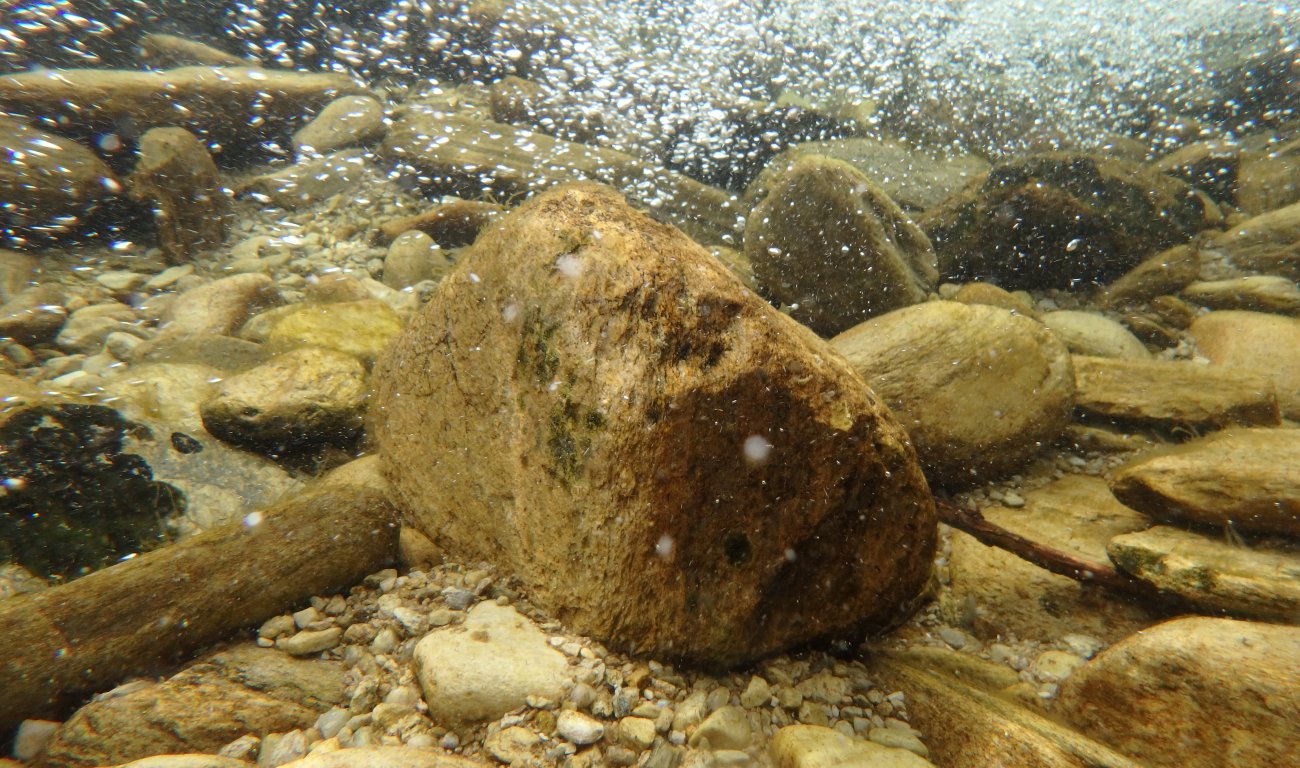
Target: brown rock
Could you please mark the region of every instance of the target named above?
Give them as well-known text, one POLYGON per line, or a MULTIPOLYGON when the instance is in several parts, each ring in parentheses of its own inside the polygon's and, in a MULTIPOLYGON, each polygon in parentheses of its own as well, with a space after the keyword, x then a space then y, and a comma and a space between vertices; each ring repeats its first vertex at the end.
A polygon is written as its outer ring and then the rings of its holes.
POLYGON ((1242 157, 1236 196, 1237 206, 1249 214, 1257 215, 1293 204, 1300 200, 1300 144, 1300 140, 1293 140, 1283 147, 1267 152, 1248 152, 1242 157))
POLYGON ((1213 309, 1237 310, 1256 310, 1281 314, 1300 315, 1300 290, 1293 281, 1284 277, 1259 275, 1222 280, 1198 282, 1187 285, 1182 292, 1183 297, 1191 301, 1213 309))
POLYGON ((339 98, 329 103, 306 125, 294 134, 293 143, 297 152, 326 153, 345 148, 368 145, 382 138, 386 129, 384 122, 385 113, 383 105, 376 99, 367 95, 352 95, 339 98))
POLYGON ((270 277, 264 274, 249 273, 222 278, 182 293, 162 314, 160 328, 163 333, 173 337, 206 333, 231 336, 251 317, 260 310, 280 303, 278 289, 270 277))
POLYGON ((315 753, 286 764, 282 768, 495 768, 497 764, 446 753, 440 750, 401 746, 385 746, 349 749, 315 753))
POLYGON ((1196 247, 1191 244, 1182 244, 1161 251, 1145 259, 1105 288, 1099 299, 1102 306, 1116 308, 1142 303, 1162 294, 1175 293, 1188 284, 1198 279, 1200 272, 1200 261, 1196 247))
POLYGON ((89 703, 63 725, 36 764, 41 768, 114 765, 153 755, 200 751, 215 751, 230 741, 249 732, 258 736, 311 726, 320 713, 343 700, 345 681, 342 667, 336 662, 297 660, 275 650, 242 645, 204 659, 166 681, 89 703))
POLYGON ((1073 376, 1070 357, 1064 345, 1040 323, 997 307, 936 301, 892 312, 861 324, 831 339, 832 346, 846 357, 907 428, 930 482, 945 486, 961 486, 1009 472, 1023 465, 1066 428, 1073 405, 1073 376))
POLYGON ((1109 556, 1119 568, 1167 593, 1176 595, 1202 612, 1219 613, 1282 623, 1300 624, 1300 552, 1300 546, 1277 543, 1254 544, 1247 548, 1224 533, 1210 536, 1165 526, 1115 537, 1108 546, 1109 556))
POLYGON ((159 33, 149 33, 140 38, 140 59, 148 66, 155 69, 199 65, 218 67, 227 66, 245 66, 250 63, 235 55, 203 43, 174 35, 159 33))
POLYGON ((32 255, 4 249, 0 249, 0 305, 6 303, 19 293, 36 284, 41 272, 40 262, 32 255))
POLYGON ((1177 523, 1193 523, 1220 528, 1230 524, 1242 532, 1300 536, 1300 460, 1300 429, 1231 429, 1149 455, 1140 456, 1116 471, 1111 481, 1112 492, 1126 504, 1160 520, 1177 523))
POLYGON ((1209 241, 1206 246, 1231 269, 1249 273, 1281 275, 1300 282, 1300 201, 1253 217, 1209 241))
POLYGON ((1219 768, 1227 765, 1264 768, 1285 764, 1293 758, 1300 712, 1300 628, 1208 618, 1189 618, 1170 621, 1131 637, 1098 656, 1063 682, 1057 704, 1059 713, 1086 732, 1149 765, 1185 768, 1219 768))
POLYGON ((1029 302, 1016 295, 990 283, 976 281, 963 285, 951 299, 960 303, 985 305, 999 307, 1035 319, 1039 319, 1039 314, 1029 302))
POLYGON ((509 76, 492 84, 489 88, 488 93, 492 119, 499 122, 525 126, 557 138, 575 142, 590 143, 605 130, 599 115, 585 113, 573 105, 566 104, 557 95, 538 84, 515 76, 509 76))
POLYGON ((1288 418, 1300 420, 1300 320, 1255 312, 1215 311, 1195 319, 1190 329, 1200 351, 1215 365, 1257 372, 1272 378, 1282 411, 1288 418))
POLYGON ((644 652, 731 665, 807 641, 891 626, 907 614, 928 573, 935 533, 932 500, 904 433, 843 359, 821 341, 746 290, 723 266, 680 233, 631 210, 609 189, 584 183, 540 194, 482 236, 377 365, 373 431, 396 497, 421 529, 452 556, 493 561, 519 576, 546 609, 577 631, 644 652))
POLYGON ((481 229, 503 212, 503 208, 496 204, 470 200, 456 200, 438 205, 422 213, 385 222, 379 230, 382 243, 389 243, 407 231, 418 230, 425 233, 443 248, 455 248, 472 244, 481 229))
POLYGON ((68 311, 64 305, 65 295, 61 285, 49 282, 27 288, 19 292, 0 307, 0 337, 7 337, 24 344, 37 344, 51 341, 57 336, 68 318, 68 311))
POLYGON ((1239 170, 1242 160, 1240 147, 1235 144, 1223 141, 1197 141, 1181 147, 1151 164, 1154 169, 1180 179, 1210 194, 1215 201, 1230 202, 1234 200, 1237 192, 1239 170))
POLYGON ((936 281, 933 250, 923 232, 872 181, 847 163, 818 156, 801 157, 773 183, 771 192, 749 214, 743 246, 759 282, 772 300, 789 306, 791 316, 825 337, 839 333, 870 317, 923 301, 936 281))
POLYGON ((1129 360, 1074 355, 1073 359, 1076 385, 1076 406, 1089 417, 1163 425, 1170 427, 1217 428, 1232 425, 1277 425, 1280 419, 1277 398, 1272 382, 1265 374, 1240 369, 1201 365, 1192 362, 1159 360, 1129 360))
POLYGON ((0 150, 6 158, 0 165, 0 225, 15 229, 20 237, 45 237, 75 230, 84 224, 86 217, 100 201, 120 194, 123 188, 111 169, 90 150, 71 140, 39 130, 19 120, 0 116, 0 150))
POLYGON ((182 128, 153 128, 142 137, 139 147, 139 160, 127 183, 132 199, 153 205, 160 247, 171 263, 189 261, 201 252, 219 247, 224 242, 231 215, 229 199, 221 184, 216 166, 207 150, 194 135, 182 128))
POLYGON ((365 153, 359 149, 345 149, 328 155, 308 157, 299 162, 272 173, 259 176, 248 181, 242 188, 243 193, 274 206, 292 210, 315 204, 351 189, 355 189, 363 181, 366 171, 365 153))

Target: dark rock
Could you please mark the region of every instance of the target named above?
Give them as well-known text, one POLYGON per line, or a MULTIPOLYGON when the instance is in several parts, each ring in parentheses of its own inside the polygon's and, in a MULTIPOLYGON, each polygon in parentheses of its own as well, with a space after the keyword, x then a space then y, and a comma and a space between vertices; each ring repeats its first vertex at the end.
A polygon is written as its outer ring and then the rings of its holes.
POLYGON ((222 186, 215 163, 205 147, 194 135, 182 128, 153 128, 144 134, 139 143, 139 160, 127 183, 132 199, 153 205, 159 243, 166 257, 172 263, 191 261, 199 253, 221 247, 231 220, 229 195, 222 186))
POLYGON ((22 242, 32 239, 43 240, 78 231, 87 225, 89 216, 101 202, 120 194, 123 188, 111 169, 90 150, 74 141, 39 130, 22 121, 0 116, 0 151, 6 159, 0 166, 0 226, 6 238, 22 242))

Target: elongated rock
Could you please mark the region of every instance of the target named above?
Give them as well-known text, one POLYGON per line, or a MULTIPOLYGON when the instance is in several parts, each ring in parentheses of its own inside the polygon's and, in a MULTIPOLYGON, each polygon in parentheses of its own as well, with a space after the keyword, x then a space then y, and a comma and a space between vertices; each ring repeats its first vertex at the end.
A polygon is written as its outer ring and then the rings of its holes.
POLYGON ((380 493, 352 486, 300 495, 241 523, 224 526, 89 575, 65 585, 0 601, 0 714, 0 731, 32 716, 59 716, 66 705, 89 693, 106 690, 129 676, 155 673, 241 627, 256 624, 314 595, 331 593, 357 581, 395 559, 398 530, 391 506, 380 493))
POLYGON ((933 502, 905 433, 842 357, 814 335, 749 292, 727 269, 679 232, 632 210, 608 187, 576 183, 539 195, 487 230, 376 365, 373 428, 396 499, 418 526, 453 557, 493 561, 521 578, 542 605, 575 630, 637 651, 733 665, 800 643, 889 627, 908 614, 928 572, 935 534, 933 502))
POLYGON ((1073 355, 1076 387, 1076 407, 1090 417, 1153 424, 1199 428, 1215 428, 1233 425, 1277 425, 1280 419, 1278 401, 1272 381, 1266 375, 1252 371, 1203 365, 1181 361, 1153 360, 1131 360, 1073 355))
POLYGON ((0 226, 12 227, 25 234, 52 235, 77 228, 98 202, 120 193, 123 188, 109 167, 92 152, 76 142, 37 129, 19 120, 0 116, 0 150, 6 159, 0 165, 0 226))
POLYGON ((1161 521, 1188 522, 1219 528, 1230 524, 1242 532, 1287 535, 1300 538, 1300 460, 1300 429, 1232 429, 1150 455, 1139 457, 1114 473, 1110 488, 1122 502, 1161 521))
POLYGON ((230 220, 230 200, 221 186, 216 165, 206 149, 193 134, 181 128, 153 128, 142 137, 139 150, 140 159, 128 182, 131 198, 153 205, 160 246, 168 260, 174 263, 187 261, 202 251, 215 249, 223 243, 230 220))

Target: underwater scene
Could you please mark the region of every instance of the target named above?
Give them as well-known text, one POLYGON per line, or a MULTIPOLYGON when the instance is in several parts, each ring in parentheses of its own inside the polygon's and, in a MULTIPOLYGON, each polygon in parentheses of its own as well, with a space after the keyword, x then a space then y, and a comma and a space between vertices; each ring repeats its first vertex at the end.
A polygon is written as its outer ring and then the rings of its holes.
POLYGON ((1300 5, 1260 0, 807 0, 0 0, 0 768, 603 768, 1280 768, 1300 755, 1300 5))

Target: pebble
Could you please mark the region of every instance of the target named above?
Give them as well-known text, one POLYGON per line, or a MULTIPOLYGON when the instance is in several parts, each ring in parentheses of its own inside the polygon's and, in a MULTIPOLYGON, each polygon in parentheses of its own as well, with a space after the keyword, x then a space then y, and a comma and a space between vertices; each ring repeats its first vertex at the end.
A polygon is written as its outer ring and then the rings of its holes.
POLYGON ((282 637, 276 641, 276 646, 293 655, 308 655, 324 651, 337 646, 343 634, 343 629, 336 627, 313 631, 301 631, 289 637, 282 637))
POLYGON ((945 626, 939 628, 937 632, 940 638, 951 647, 959 650, 967 645, 968 639, 964 633, 954 628, 945 626))
POLYGON ((637 749, 646 749, 653 743, 656 733, 656 726, 655 721, 641 717, 625 717, 619 723, 619 732, 624 742, 637 749))
POLYGON ((52 721, 33 719, 29 719, 21 722, 14 737, 12 752, 14 758, 21 761, 31 761, 39 755, 54 736, 61 723, 52 721))
POLYGON ((772 697, 771 688, 767 681, 761 677, 753 676, 744 692, 740 695, 739 699, 742 706, 748 708, 754 708, 766 705, 772 697))
POLYGON ((556 730, 559 736, 575 744, 582 746, 593 744, 603 738, 605 729, 603 724, 598 720, 574 710, 564 710, 556 717, 556 730))
POLYGON ((1084 664, 1085 660, 1077 655, 1063 651, 1055 650, 1050 650, 1042 653, 1035 660, 1031 668, 1034 674, 1041 680, 1051 683, 1059 682, 1084 664))
POLYGON ((348 710, 340 707, 334 707, 319 716, 315 722, 314 726, 321 734, 323 738, 329 739, 337 735, 347 723, 350 718, 348 710))
POLYGON ((748 747, 752 740, 753 733, 747 714, 742 708, 730 705, 719 708, 706 718, 689 738, 689 744, 695 748, 707 741, 710 749, 717 750, 735 749, 742 750, 748 747))

